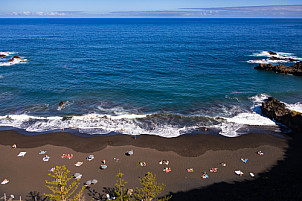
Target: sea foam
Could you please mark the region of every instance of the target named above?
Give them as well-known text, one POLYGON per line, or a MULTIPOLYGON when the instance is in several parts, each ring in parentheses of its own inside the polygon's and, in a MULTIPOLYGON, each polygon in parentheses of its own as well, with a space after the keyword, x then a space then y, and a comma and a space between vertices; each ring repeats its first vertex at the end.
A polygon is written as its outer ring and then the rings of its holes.
POLYGON ((294 62, 289 60, 291 59, 294 59, 298 61, 302 61, 302 58, 299 58, 292 53, 279 52, 275 52, 276 54, 277 55, 272 55, 267 51, 262 51, 259 53, 254 53, 251 55, 249 56, 258 57, 268 57, 265 59, 248 60, 247 63, 267 64, 272 63, 283 63, 294 62), (278 58, 281 60, 271 60, 272 57, 278 58))
MULTIPOLYGON (((138 114, 128 113, 122 109, 120 110, 116 107, 109 112, 112 114, 102 114, 94 113, 76 116, 65 117, 59 116, 51 116, 45 117, 26 114, 17 114, 0 116, 0 126, 8 126, 18 128, 30 132, 48 132, 61 131, 64 129, 73 129, 78 132, 92 135, 97 134, 122 133, 124 134, 135 135, 143 134, 156 135, 169 138, 191 133, 201 133, 206 126, 209 130, 215 130, 221 135, 228 137, 235 137, 248 132, 248 126, 266 126, 275 127, 276 123, 263 115, 260 107, 262 102, 269 97, 265 94, 258 94, 249 98, 252 104, 248 111, 243 109, 238 106, 228 107, 221 107, 222 114, 216 117, 193 115, 195 116, 187 116, 167 114, 138 114), (112 113, 119 113, 119 115, 112 113)), ((299 102, 295 104, 287 104, 288 108, 293 108, 300 112, 302 108, 302 104, 299 102)), ((100 108, 103 112, 105 108, 100 108)))

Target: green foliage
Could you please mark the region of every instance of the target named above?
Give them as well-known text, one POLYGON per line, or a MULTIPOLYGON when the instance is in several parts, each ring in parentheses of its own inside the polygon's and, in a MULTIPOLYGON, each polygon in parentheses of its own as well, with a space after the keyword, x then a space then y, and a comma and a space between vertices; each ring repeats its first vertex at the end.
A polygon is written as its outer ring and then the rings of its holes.
POLYGON ((115 186, 116 188, 115 192, 116 196, 116 200, 119 201, 126 201, 131 200, 132 196, 128 193, 128 189, 125 189, 125 184, 126 186, 127 182, 125 182, 123 178, 122 178, 124 174, 119 171, 119 172, 116 176, 118 179, 117 178, 115 186))
POLYGON ((52 194, 43 194, 53 200, 59 201, 74 200, 78 200, 83 192, 83 190, 86 188, 83 186, 79 193, 75 194, 75 192, 80 184, 79 179, 78 179, 74 181, 69 185, 68 184, 69 180, 73 178, 74 177, 68 177, 68 173, 70 173, 70 171, 64 166, 56 166, 53 172, 49 173, 48 175, 54 178, 54 181, 48 182, 50 181, 45 180, 46 184, 45 186, 49 189, 51 190, 52 194), (72 197, 70 196, 75 195, 72 197))
POLYGON ((141 184, 142 184, 143 188, 138 189, 137 187, 134 195, 137 201, 138 200, 142 200, 146 201, 157 200, 165 201, 170 199, 172 196, 161 198, 163 199, 158 199, 157 197, 165 188, 165 184, 158 184, 156 181, 156 176, 149 172, 148 171, 145 175, 145 177, 139 179, 141 184))

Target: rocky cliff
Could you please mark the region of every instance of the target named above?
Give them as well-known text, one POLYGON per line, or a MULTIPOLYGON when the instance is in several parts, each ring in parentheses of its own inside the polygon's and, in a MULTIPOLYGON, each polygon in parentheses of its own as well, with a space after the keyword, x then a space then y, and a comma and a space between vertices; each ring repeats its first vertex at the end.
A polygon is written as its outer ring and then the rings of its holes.
POLYGON ((284 103, 282 103, 278 100, 272 97, 268 97, 267 101, 263 102, 261 107, 263 114, 270 118, 270 119, 274 119, 275 121, 279 122, 296 131, 302 132, 302 113, 287 109, 284 103))
POLYGON ((254 69, 267 71, 271 71, 277 73, 294 74, 292 75, 302 76, 302 63, 301 61, 291 66, 286 66, 279 64, 279 65, 267 64, 259 64, 258 66, 254 67, 254 69))

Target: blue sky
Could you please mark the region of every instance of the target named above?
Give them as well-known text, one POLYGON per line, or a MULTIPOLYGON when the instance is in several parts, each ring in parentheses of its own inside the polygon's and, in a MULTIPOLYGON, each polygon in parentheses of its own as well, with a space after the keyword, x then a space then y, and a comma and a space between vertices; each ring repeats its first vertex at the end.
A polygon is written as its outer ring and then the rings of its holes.
POLYGON ((155 17, 153 18, 166 17, 172 18, 177 17, 209 18, 222 17, 255 17, 278 18, 286 18, 291 17, 298 18, 302 18, 302 0, 214 0, 130 0, 46 0, 0 0, 0 17, 58 17, 62 18, 71 17, 99 17, 103 18, 132 17, 155 17))

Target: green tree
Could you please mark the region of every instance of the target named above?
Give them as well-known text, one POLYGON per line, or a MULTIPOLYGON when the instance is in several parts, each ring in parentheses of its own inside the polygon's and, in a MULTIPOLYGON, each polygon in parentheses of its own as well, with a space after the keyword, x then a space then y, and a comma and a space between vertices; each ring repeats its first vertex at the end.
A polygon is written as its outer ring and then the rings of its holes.
POLYGON ((153 174, 149 172, 147 172, 144 177, 139 179, 140 182, 143 186, 143 188, 138 189, 137 187, 134 194, 136 200, 142 200, 147 201, 156 200, 165 201, 169 200, 172 196, 165 197, 160 199, 156 197, 165 189, 165 184, 160 184, 156 182, 156 175, 153 176, 153 174))
POLYGON ((115 192, 116 196, 116 200, 119 201, 126 201, 131 200, 132 196, 128 193, 128 189, 125 188, 125 185, 128 183, 124 181, 123 176, 124 174, 119 171, 119 173, 115 176, 119 179, 116 180, 115 188, 116 186, 115 192))
POLYGON ((74 177, 68 177, 68 173, 70 173, 70 172, 65 166, 56 166, 52 173, 47 174, 55 179, 55 180, 50 182, 46 180, 45 179, 46 184, 45 186, 52 191, 52 194, 43 194, 48 197, 52 200, 60 201, 73 200, 79 200, 85 188, 85 186, 84 185, 80 191, 81 192, 75 193, 75 192, 80 184, 79 179, 78 179, 74 181, 69 185, 68 184, 69 180, 73 178, 74 177))

